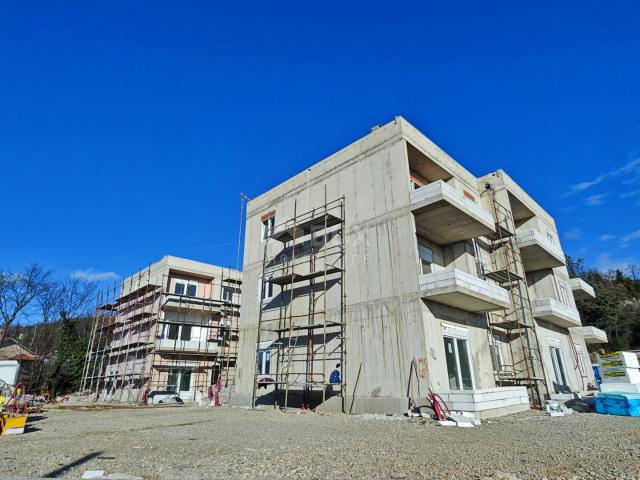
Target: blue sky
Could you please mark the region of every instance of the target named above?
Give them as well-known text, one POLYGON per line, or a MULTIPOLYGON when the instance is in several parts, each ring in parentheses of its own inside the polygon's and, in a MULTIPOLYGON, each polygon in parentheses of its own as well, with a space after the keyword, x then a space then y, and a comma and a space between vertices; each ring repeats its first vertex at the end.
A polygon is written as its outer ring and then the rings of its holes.
POLYGON ((65 276, 81 270, 102 279, 126 274, 168 253, 225 265, 235 265, 241 191, 254 197, 368 132, 371 127, 401 114, 477 175, 502 167, 556 218, 565 251, 603 269, 640 260, 640 30, 637 26, 640 10, 637 2, 566 2, 529 9, 519 2, 480 2, 351 3, 266 2, 220 7, 211 2, 104 2, 4 2, 0 9, 0 198, 1 202, 0 268, 17 269, 35 260, 65 276))

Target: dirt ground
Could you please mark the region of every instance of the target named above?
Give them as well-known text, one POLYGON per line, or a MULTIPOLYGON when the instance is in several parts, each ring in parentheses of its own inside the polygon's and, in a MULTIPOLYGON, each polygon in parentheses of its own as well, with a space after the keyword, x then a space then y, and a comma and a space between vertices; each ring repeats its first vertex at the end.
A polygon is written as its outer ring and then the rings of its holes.
POLYGON ((547 478, 640 478, 640 418, 619 417, 582 413, 555 419, 538 412, 529 412, 487 421, 475 428, 440 427, 431 422, 423 423, 402 417, 327 415, 291 411, 284 413, 270 409, 260 411, 237 408, 185 407, 91 410, 52 410, 31 417, 28 434, 0 437, 0 477, 51 477, 80 478, 84 470, 104 470, 108 473, 126 473, 150 479, 254 477, 359 478, 547 478))

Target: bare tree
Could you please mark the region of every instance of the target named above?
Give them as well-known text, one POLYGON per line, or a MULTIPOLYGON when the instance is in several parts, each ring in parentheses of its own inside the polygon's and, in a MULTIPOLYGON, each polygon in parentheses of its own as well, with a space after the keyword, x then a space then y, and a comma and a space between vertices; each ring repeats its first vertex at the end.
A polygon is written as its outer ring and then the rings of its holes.
POLYGON ((640 264, 629 264, 627 268, 630 277, 635 281, 640 281, 640 264))
POLYGON ((37 363, 32 370, 30 382, 32 388, 39 388, 46 383, 46 365, 50 358, 54 354, 62 325, 61 321, 85 317, 94 307, 96 287, 95 283, 74 279, 65 281, 50 281, 36 298, 38 311, 41 321, 35 327, 32 333, 31 346, 38 359, 37 363))
POLYGON ((76 318, 87 314, 94 307, 93 302, 96 290, 96 284, 76 279, 64 281, 57 281, 47 282, 40 293, 36 298, 38 304, 42 323, 48 323, 53 320, 57 320, 65 318, 76 318))
POLYGON ((41 294, 48 284, 49 279, 51 275, 51 271, 47 270, 43 270, 41 266, 37 264, 32 264, 24 269, 22 272, 13 273, 9 271, 0 271, 0 319, 2 322, 2 331, 0 337, 0 343, 5 339, 12 324, 21 318, 28 316, 28 309, 36 297, 41 294))

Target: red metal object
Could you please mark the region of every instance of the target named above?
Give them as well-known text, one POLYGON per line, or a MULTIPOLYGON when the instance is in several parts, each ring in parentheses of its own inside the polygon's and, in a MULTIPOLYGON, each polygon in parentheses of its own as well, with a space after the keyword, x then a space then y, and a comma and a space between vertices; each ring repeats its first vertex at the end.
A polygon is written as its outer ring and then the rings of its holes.
POLYGON ((430 389, 427 398, 431 404, 435 414, 437 420, 446 420, 451 413, 448 407, 442 398, 431 390, 430 389), (443 405, 446 410, 448 415, 444 415, 443 405))
POLYGON ((218 375, 218 377, 215 386, 215 397, 214 406, 216 407, 220 407, 221 405, 220 399, 221 383, 221 375, 218 375))

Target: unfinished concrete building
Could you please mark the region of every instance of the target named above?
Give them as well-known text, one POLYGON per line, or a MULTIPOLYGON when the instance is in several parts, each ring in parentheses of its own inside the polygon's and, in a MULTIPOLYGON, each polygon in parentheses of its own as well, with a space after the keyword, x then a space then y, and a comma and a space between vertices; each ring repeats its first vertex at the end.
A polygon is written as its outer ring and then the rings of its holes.
POLYGON ((286 406, 295 404, 334 411, 404 413, 411 404, 423 402, 429 388, 439 394, 454 408, 490 416, 540 405, 544 397, 582 390, 593 380, 573 293, 593 293, 582 280, 569 279, 554 220, 502 170, 477 178, 400 116, 354 143, 247 203, 239 355, 235 402, 286 406))
POLYGON ((173 401, 177 395, 184 402, 197 401, 207 396, 209 387, 215 384, 219 376, 224 386, 229 386, 233 379, 236 366, 241 285, 241 274, 236 270, 166 255, 159 261, 124 279, 118 287, 104 294, 97 308, 91 335, 81 388, 95 393, 98 399, 106 402, 153 403, 173 401))

